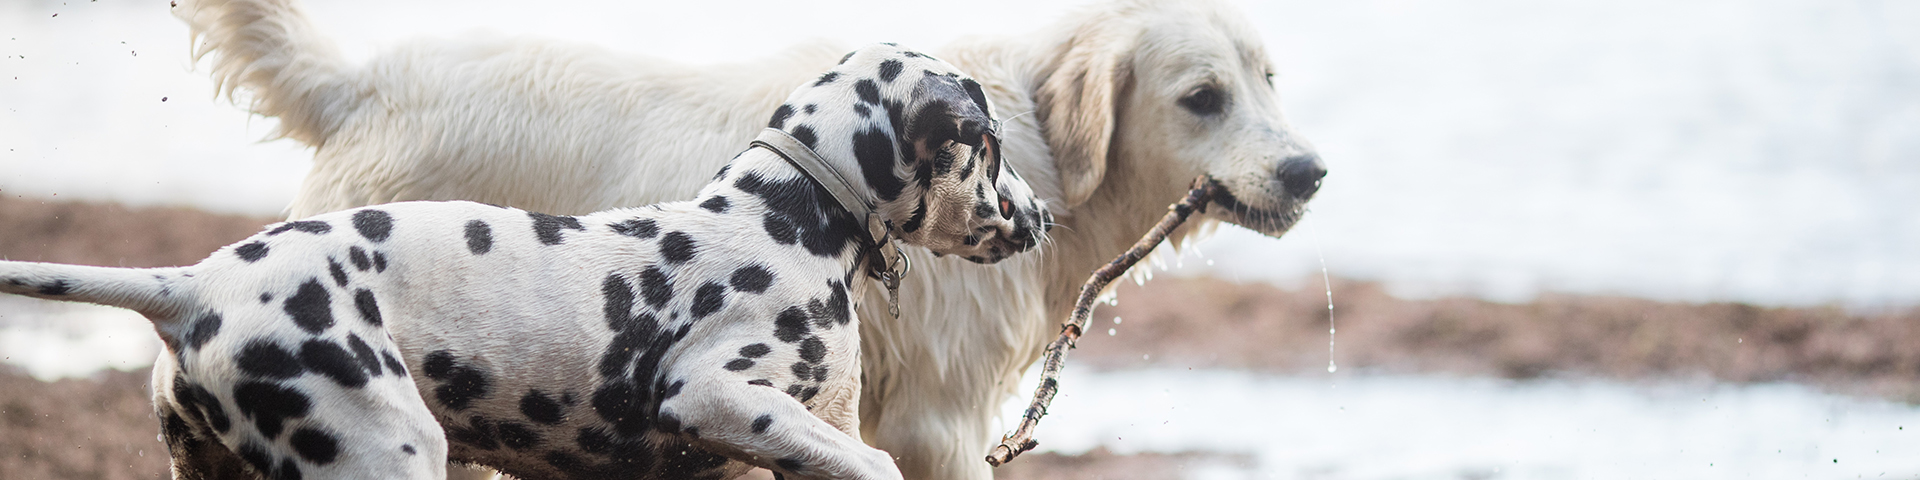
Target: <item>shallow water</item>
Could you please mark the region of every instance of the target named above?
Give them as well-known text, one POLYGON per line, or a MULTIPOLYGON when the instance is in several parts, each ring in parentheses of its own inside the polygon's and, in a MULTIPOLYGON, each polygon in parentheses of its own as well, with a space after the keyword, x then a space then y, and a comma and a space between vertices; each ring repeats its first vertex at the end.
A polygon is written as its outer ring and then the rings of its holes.
MULTIPOLYGON (((1148 370, 1092 372, 1068 370, 1056 401, 1036 432, 1040 450, 1076 454, 1101 446, 1119 453, 1204 451, 1252 455, 1255 466, 1217 465, 1193 472, 1211 478, 1434 479, 1449 478, 1581 479, 1586 478, 1920 478, 1920 407, 1830 394, 1791 384, 1735 386, 1674 383, 1621 384, 1616 382, 1547 380, 1523 381, 1427 376, 1327 375, 1286 376, 1223 370, 1148 370)), ((1025 399, 1003 407, 1003 418, 1017 419, 1025 399)), ((1021 393, 1038 381, 1030 375, 1021 393)))

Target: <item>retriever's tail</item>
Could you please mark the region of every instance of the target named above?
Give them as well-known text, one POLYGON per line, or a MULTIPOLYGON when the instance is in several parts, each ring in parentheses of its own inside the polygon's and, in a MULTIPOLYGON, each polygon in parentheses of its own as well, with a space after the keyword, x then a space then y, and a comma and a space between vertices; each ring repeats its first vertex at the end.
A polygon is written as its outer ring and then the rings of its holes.
POLYGON ((273 138, 290 138, 319 148, 366 96, 356 76, 332 42, 320 36, 294 0, 182 0, 173 9, 174 15, 189 24, 194 62, 212 53, 216 91, 237 102, 236 90, 249 90, 251 112, 280 120, 273 138))
POLYGON ((143 269, 102 267, 28 262, 0 261, 0 293, 10 293, 51 300, 84 302, 136 310, 151 319, 172 318, 183 312, 190 302, 184 295, 170 291, 169 282, 181 277, 181 267, 143 269))

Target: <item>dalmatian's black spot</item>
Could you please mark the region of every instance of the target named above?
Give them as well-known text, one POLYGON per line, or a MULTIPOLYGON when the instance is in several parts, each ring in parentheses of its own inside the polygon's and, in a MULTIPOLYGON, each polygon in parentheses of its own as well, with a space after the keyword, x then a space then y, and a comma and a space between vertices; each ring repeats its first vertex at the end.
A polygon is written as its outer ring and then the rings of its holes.
POLYGON ((799 459, 789 458, 783 458, 775 461, 776 466, 791 473, 800 473, 804 467, 802 463, 799 459))
POLYGON ((797 242, 797 233, 795 227, 785 216, 769 211, 764 217, 763 226, 769 237, 777 243, 784 245, 790 245, 797 242))
POLYGON ((656 309, 664 307, 666 303, 672 299, 672 285, 671 278, 656 266, 651 266, 643 270, 639 278, 642 295, 648 305, 656 309))
POLYGON ((823 382, 827 380, 830 368, 824 365, 819 365, 814 368, 812 376, 814 380, 823 382))
POLYGON ((990 111, 987 99, 980 84, 971 78, 965 78, 960 80, 961 85, 980 112, 986 112, 990 111))
POLYGON ((225 434, 231 427, 231 421, 219 399, 210 391, 199 385, 191 383, 183 376, 175 376, 173 390, 175 400, 186 413, 214 428, 217 433, 225 434))
POLYGON ((730 285, 736 290, 751 293, 764 293, 774 280, 773 274, 760 265, 750 265, 735 270, 730 278, 730 285))
POLYGON ((879 68, 879 75, 882 81, 891 82, 895 80, 904 68, 904 64, 898 60, 890 59, 882 62, 879 68))
POLYGON ((859 237, 865 236, 863 225, 843 208, 830 207, 836 202, 823 187, 803 177, 785 181, 772 181, 760 175, 744 174, 735 181, 735 187, 761 198, 768 209, 765 220, 768 233, 775 241, 784 244, 799 243, 815 256, 836 257, 859 237))
POLYGON ((378 377, 384 374, 380 358, 367 343, 356 334, 348 334, 348 345, 355 358, 370 377, 378 377))
POLYGON ((262 292, 258 298, 260 303, 264 304, 269 303, 273 298, 272 293, 262 292))
POLYGON ((769 128, 779 129, 783 129, 787 120, 796 112, 791 105, 781 104, 775 111, 768 125, 769 128))
POLYGON ((771 348, 763 343, 756 343, 742 347, 739 351, 739 355, 748 358, 759 358, 771 352, 771 348))
POLYGON ((799 396, 797 398, 802 402, 807 402, 817 395, 820 389, 817 387, 808 387, 801 391, 799 396))
POLYGON ((372 258, 376 272, 384 272, 388 264, 385 255, 377 250, 372 253, 372 258))
POLYGON ((447 425, 445 429, 448 440, 460 443, 481 450, 494 450, 499 448, 499 443, 496 437, 496 431, 493 424, 484 417, 476 415, 469 417, 467 426, 462 426, 455 424, 447 425))
POLYGON ((292 457, 283 458, 278 466, 273 472, 272 476, 273 480, 301 480, 303 475, 292 457))
POLYGON ((863 79, 856 82, 855 88, 856 93, 860 101, 871 105, 880 105, 881 101, 876 83, 869 79, 863 79))
POLYGON ((370 258, 365 250, 358 246, 353 246, 349 248, 349 259, 358 271, 364 272, 372 268, 372 263, 370 258))
POLYGON ((427 377, 441 383, 434 391, 437 400, 449 409, 456 411, 464 410, 470 407, 473 401, 488 397, 490 382, 485 373, 473 366, 458 362, 451 351, 440 350, 428 353, 423 362, 423 371, 427 377))
POLYGON ((304 342, 299 353, 301 364, 308 369, 326 376, 344 388, 361 388, 368 382, 367 373, 357 359, 345 349, 330 341, 315 339, 304 342))
POLYGON ((561 232, 562 228, 585 231, 584 227, 577 218, 569 216, 556 216, 533 212, 527 212, 533 221, 533 228, 540 242, 546 245, 558 245, 564 241, 561 232))
POLYGON ((497 430, 501 443, 511 449, 518 451, 524 451, 537 447, 542 441, 541 435, 526 425, 515 422, 502 422, 497 425, 497 430))
POLYGON ((481 220, 472 220, 465 225, 464 230, 465 239, 469 250, 472 254, 477 255, 488 253, 492 249, 493 241, 490 225, 481 220))
POLYGON ((803 108, 804 112, 811 115, 816 113, 819 105, 810 103, 803 108))
POLYGON ((298 288, 295 294, 287 299, 283 305, 283 310, 290 315, 296 324, 309 333, 317 334, 332 326, 334 322, 330 305, 330 295, 326 288, 316 279, 309 279, 298 288))
POLYGON ((751 360, 742 358, 736 358, 724 365, 724 368, 729 371, 742 371, 750 368, 754 366, 755 362, 751 360))
POLYGON ((790 135, 807 147, 810 148, 816 148, 817 140, 817 135, 813 129, 805 125, 799 125, 794 128, 790 135))
POLYGON ((775 319, 776 324, 775 337, 783 342, 790 343, 798 342, 807 335, 810 329, 807 313, 802 308, 795 306, 782 310, 775 319))
POLYGON ((270 383, 247 380, 237 384, 234 389, 233 396, 237 408, 245 417, 254 419, 256 427, 261 434, 269 440, 275 439, 283 429, 285 420, 303 417, 311 410, 311 402, 308 396, 290 388, 270 383))
POLYGON ((723 196, 715 195, 699 204, 698 206, 714 213, 725 213, 729 206, 729 201, 723 196))
POLYGON ((268 252, 268 247, 263 241, 256 241, 244 244, 234 249, 235 254, 243 260, 250 263, 255 262, 265 257, 268 252))
POLYGON ((724 307, 727 289, 724 285, 713 282, 709 282, 699 287, 695 294, 694 301, 690 310, 692 317, 697 320, 717 312, 724 307))
POLYGON ((609 325, 609 329, 618 332, 627 330, 635 298, 633 291, 626 281, 617 274, 610 274, 603 282, 604 313, 609 325))
POLYGON ((293 431, 289 438, 289 443, 300 457, 317 465, 323 465, 333 462, 339 454, 339 441, 333 435, 318 429, 310 427, 302 427, 293 431))
POLYGON ((385 367, 397 376, 405 376, 407 371, 404 364, 390 351, 382 351, 381 353, 385 367))
POLYGON ((803 381, 807 380, 811 378, 812 370, 812 366, 805 362, 797 362, 791 366, 791 370, 794 376, 803 381))
POLYGON ((797 384, 791 384, 786 390, 786 394, 793 397, 797 398, 803 390, 803 385, 797 384))
POLYGON ((855 112, 859 117, 864 119, 870 117, 872 112, 870 108, 863 104, 855 104, 853 107, 855 112))
POLYGON ((263 475, 270 475, 272 471, 272 460, 270 455, 265 448, 254 442, 249 441, 240 448, 238 453, 241 457, 245 461, 263 475))
POLYGON ((292 353, 267 339, 257 339, 248 343, 234 358, 234 362, 242 372, 253 376, 276 379, 292 378, 304 373, 305 369, 292 353))
POLYGON ((194 322, 187 335, 187 348, 192 349, 199 349, 217 335, 223 323, 222 317, 216 313, 209 312, 194 322))
POLYGON ((751 425, 751 432, 755 434, 764 434, 770 426, 773 420, 772 415, 768 414, 763 414, 755 419, 751 425))
POLYGON ((816 363, 821 362, 825 357, 828 352, 824 342, 820 340, 818 336, 810 336, 801 342, 799 348, 799 354, 804 361, 816 363))
POLYGON ((370 290, 362 288, 355 291, 354 298, 356 307, 362 319, 372 326, 379 327, 383 325, 382 315, 374 295, 370 290))
POLYGON ((853 52, 849 52, 842 57, 837 64, 838 65, 843 64, 847 61, 858 52, 853 50, 853 52))
POLYGON ((819 314, 822 319, 829 320, 838 325, 847 325, 852 319, 850 307, 851 304, 846 282, 835 280, 830 280, 827 285, 829 289, 829 297, 819 314))
POLYGON ((680 264, 692 260, 696 253, 696 245, 690 235, 680 231, 673 231, 664 235, 660 242, 660 252, 664 260, 671 264, 680 264))
POLYGON ((587 462, 567 452, 558 450, 554 450, 547 453, 542 457, 548 464, 561 471, 574 473, 573 477, 580 478, 584 478, 579 473, 587 469, 587 462))
POLYGON ((268 232, 266 236, 273 236, 290 231, 296 230, 307 233, 319 235, 329 233, 331 229, 330 225, 322 221, 308 221, 294 221, 284 223, 268 232))
POLYGON ((976 217, 985 219, 997 216, 997 212, 993 204, 986 202, 975 203, 975 206, 973 212, 976 217))
POLYGON ((922 226, 927 214, 927 205, 924 199, 921 199, 907 221, 904 222, 901 227, 903 232, 908 233, 913 233, 919 230, 922 226))
POLYGON ((764 386, 770 387, 773 385, 771 381, 766 379, 754 379, 747 382, 749 385, 764 386))
POLYGON ((670 412, 660 412, 657 416, 654 424, 657 430, 663 433, 679 433, 681 430, 682 423, 675 415, 670 412))
POLYGON ((533 422, 549 425, 557 424, 564 418, 562 406, 552 398, 537 390, 529 390, 527 394, 522 397, 520 404, 521 413, 533 422))
POLYGON ((837 80, 839 73, 830 71, 821 75, 813 84, 815 86, 823 86, 837 80))
POLYGON ((169 444, 179 443, 183 443, 193 438, 193 430, 181 416, 177 412, 168 411, 163 420, 163 434, 167 439, 169 444))
POLYGON ((633 219, 610 225, 611 229, 619 234, 642 239, 649 239, 654 237, 659 234, 659 229, 655 220, 651 219, 633 219))
POLYGON ((342 265, 329 256, 328 260, 329 268, 329 273, 338 286, 343 288, 347 286, 348 282, 347 274, 342 265))
POLYGON ((393 220, 390 214, 381 210, 370 209, 356 212, 351 219, 355 228, 363 237, 375 242, 383 242, 390 236, 393 224, 393 220))
POLYGON ((683 380, 678 380, 669 385, 663 393, 661 399, 670 399, 679 394, 684 387, 686 382, 683 380))
POLYGON ((413 455, 417 454, 416 448, 410 444, 403 444, 400 449, 405 453, 409 455, 413 455))
POLYGON ((861 174, 881 201, 892 201, 898 198, 905 186, 901 179, 894 173, 895 163, 895 147, 892 139, 884 132, 876 128, 868 127, 855 133, 852 140, 854 144, 854 154, 861 168, 861 174))
POLYGON ((967 246, 977 246, 981 240, 979 236, 975 235, 969 235, 962 238, 962 243, 967 246))

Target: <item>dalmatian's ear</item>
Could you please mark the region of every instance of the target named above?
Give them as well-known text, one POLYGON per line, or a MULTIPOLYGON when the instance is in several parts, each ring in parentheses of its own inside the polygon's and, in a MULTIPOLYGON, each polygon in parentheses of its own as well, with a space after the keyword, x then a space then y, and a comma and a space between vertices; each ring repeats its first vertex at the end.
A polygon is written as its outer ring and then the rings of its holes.
POLYGON ((1115 128, 1121 94, 1129 88, 1132 78, 1129 50, 1135 45, 1138 32, 1130 29, 1101 27, 1113 22, 1090 22, 1077 31, 1062 45, 1049 66, 1051 71, 1036 92, 1036 115, 1043 125, 1059 176, 1065 206, 1072 207, 1084 203, 1103 180, 1115 128))
POLYGON ((932 74, 921 78, 916 85, 904 121, 901 139, 903 152, 913 152, 914 157, 906 159, 911 163, 921 159, 932 159, 947 142, 961 143, 977 150, 983 146, 984 136, 994 128, 990 107, 978 83, 970 79, 957 76, 932 74))

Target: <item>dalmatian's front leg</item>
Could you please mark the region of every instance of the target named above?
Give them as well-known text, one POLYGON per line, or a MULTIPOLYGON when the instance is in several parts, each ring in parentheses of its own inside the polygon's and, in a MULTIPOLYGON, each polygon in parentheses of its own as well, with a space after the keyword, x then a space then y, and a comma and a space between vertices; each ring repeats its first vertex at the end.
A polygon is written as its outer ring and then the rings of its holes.
POLYGON ((776 472, 786 478, 827 479, 901 479, 902 475, 889 454, 867 445, 816 417, 795 399, 773 388, 747 384, 731 378, 692 381, 677 395, 661 404, 660 419, 676 419, 696 443, 718 452, 734 452, 736 458, 776 472))

